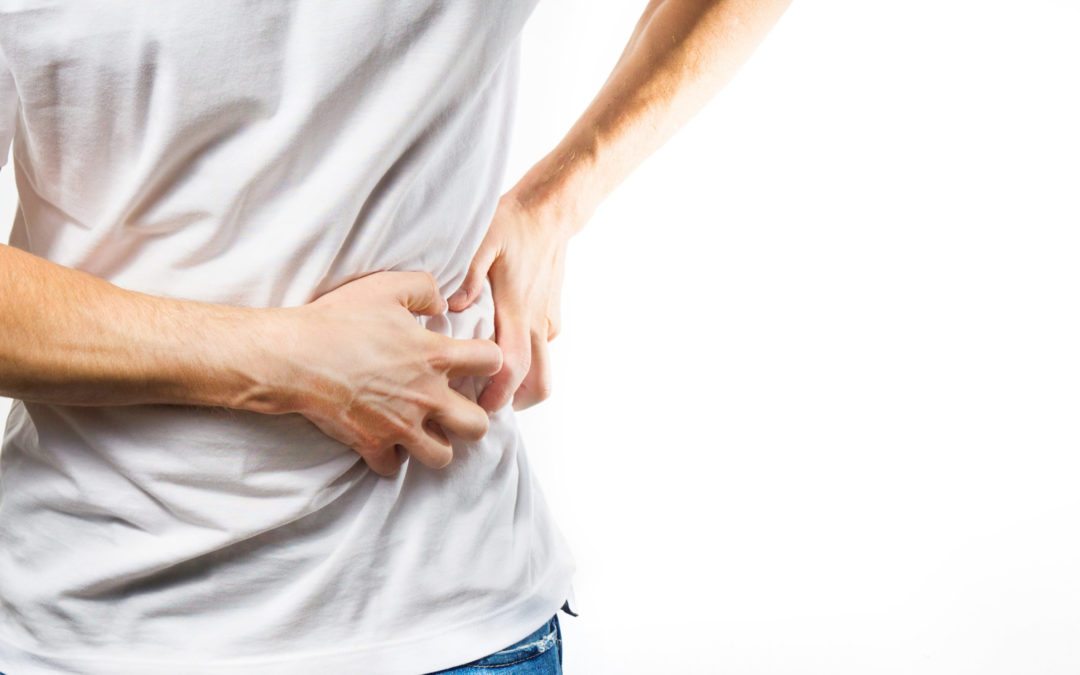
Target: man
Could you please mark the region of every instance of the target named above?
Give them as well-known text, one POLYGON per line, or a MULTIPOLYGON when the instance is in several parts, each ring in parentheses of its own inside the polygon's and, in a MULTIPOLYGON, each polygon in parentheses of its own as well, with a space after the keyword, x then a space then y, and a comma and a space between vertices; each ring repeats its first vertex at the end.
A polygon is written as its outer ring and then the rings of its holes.
MULTIPOLYGON (((0 393, 15 399, 5 435, 0 476, 0 670, 16 675, 43 673, 420 673, 497 656, 507 644, 547 644, 571 593, 573 561, 530 470, 513 413, 547 398, 551 377, 546 345, 559 331, 559 300, 565 248, 605 195, 725 83, 782 12, 786 0, 655 0, 649 4, 609 80, 564 140, 499 197, 516 80, 519 34, 535 0, 322 2, 214 0, 156 3, 131 0, 0 2, 0 142, 10 142, 20 201, 9 245, 0 247, 0 393)), ((558 673, 562 642, 531 655, 558 673)))

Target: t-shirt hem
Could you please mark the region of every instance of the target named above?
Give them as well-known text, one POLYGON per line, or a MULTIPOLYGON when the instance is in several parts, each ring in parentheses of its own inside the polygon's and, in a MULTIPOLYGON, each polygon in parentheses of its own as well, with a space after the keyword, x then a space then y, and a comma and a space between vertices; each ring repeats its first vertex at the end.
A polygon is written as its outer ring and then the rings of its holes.
POLYGON ((263 656, 216 660, 142 659, 102 656, 72 656, 40 652, 15 645, 0 634, 0 671, 12 675, 56 675, 60 673, 78 673, 82 675, 145 675, 148 671, 160 675, 187 675, 191 672, 238 675, 294 675, 301 663, 303 672, 320 672, 328 674, 362 672, 383 675, 416 675, 461 665, 483 657, 519 640, 535 630, 554 615, 572 594, 572 577, 575 567, 561 567, 518 601, 484 618, 458 625, 430 636, 328 652, 293 652, 263 656))

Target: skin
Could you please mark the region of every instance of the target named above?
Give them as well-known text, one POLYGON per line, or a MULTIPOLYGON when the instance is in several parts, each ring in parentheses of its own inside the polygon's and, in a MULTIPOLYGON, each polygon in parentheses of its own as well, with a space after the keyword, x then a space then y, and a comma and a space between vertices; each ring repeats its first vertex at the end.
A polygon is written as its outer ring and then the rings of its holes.
POLYGON ((546 344, 560 332, 559 302, 568 239, 584 225, 602 199, 726 83, 781 14, 790 0, 655 0, 648 5, 613 72, 592 103, 562 141, 499 200, 495 214, 459 292, 444 301, 431 274, 421 271, 383 271, 357 278, 298 308, 247 308, 158 297, 123 289, 93 276, 0 244, 0 394, 28 401, 87 406, 155 403, 226 407, 268 414, 300 413, 329 436, 356 450, 379 475, 394 476, 408 453, 427 466, 442 469, 453 457, 449 435, 477 441, 488 431, 489 413, 511 403, 519 411, 550 396, 552 374, 546 344), (455 339, 422 328, 413 315, 462 310, 476 300, 485 275, 491 282, 495 307, 495 340, 455 339), (449 386, 451 379, 465 375, 494 377, 475 403, 449 386))
POLYGON ((551 392, 551 366, 547 344, 561 332, 560 301, 567 241, 583 227, 598 205, 635 167, 664 142, 728 82, 788 6, 791 0, 653 0, 646 8, 616 66, 596 97, 562 141, 501 198, 488 232, 475 255, 463 284, 449 299, 450 309, 458 312, 476 300, 485 276, 489 277, 495 308, 495 339, 505 355, 503 366, 477 400, 489 412, 511 403, 520 411, 548 398, 551 392))
POLYGON ((489 420, 485 411, 449 385, 450 379, 463 375, 491 375, 501 368, 501 350, 490 340, 452 338, 421 327, 412 313, 431 315, 447 311, 433 275, 422 271, 384 271, 352 280, 302 307, 258 309, 162 298, 123 289, 93 276, 4 245, 0 253, 0 394, 29 401, 92 406, 155 403, 220 406, 269 414, 300 413, 328 435, 356 450, 379 475, 395 475, 407 451, 428 467, 443 468, 453 455, 447 432, 475 441, 486 433, 489 420))

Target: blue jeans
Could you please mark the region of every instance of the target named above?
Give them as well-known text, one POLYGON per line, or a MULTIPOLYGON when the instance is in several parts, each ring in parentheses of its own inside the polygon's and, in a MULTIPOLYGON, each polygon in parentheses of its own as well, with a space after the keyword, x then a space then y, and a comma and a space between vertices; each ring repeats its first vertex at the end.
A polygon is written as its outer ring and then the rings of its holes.
MULTIPOLYGON (((557 612, 543 626, 521 640, 496 652, 467 664, 438 671, 427 675, 494 675, 493 671, 498 671, 499 675, 562 675, 562 636, 557 612)), ((578 615, 570 609, 568 604, 564 604, 563 610, 576 617, 578 615)))
POLYGON ((494 675, 493 671, 497 671, 500 675, 562 675, 562 637, 557 612, 542 626, 521 640, 494 653, 463 665, 431 673, 427 675, 494 675))

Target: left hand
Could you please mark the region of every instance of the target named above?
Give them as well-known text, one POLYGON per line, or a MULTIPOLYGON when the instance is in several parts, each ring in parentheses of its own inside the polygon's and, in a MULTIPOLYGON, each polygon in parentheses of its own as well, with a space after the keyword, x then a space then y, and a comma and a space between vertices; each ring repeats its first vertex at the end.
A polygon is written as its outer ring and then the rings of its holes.
POLYGON ((560 333, 560 297, 568 237, 548 219, 528 210, 511 194, 501 196, 488 231, 475 254, 461 288, 447 299, 450 311, 462 311, 477 298, 485 277, 490 277, 494 306, 495 341, 503 351, 503 366, 484 389, 478 400, 479 405, 491 413, 512 402, 514 410, 522 410, 546 399, 552 393, 551 368, 547 344, 560 333))

